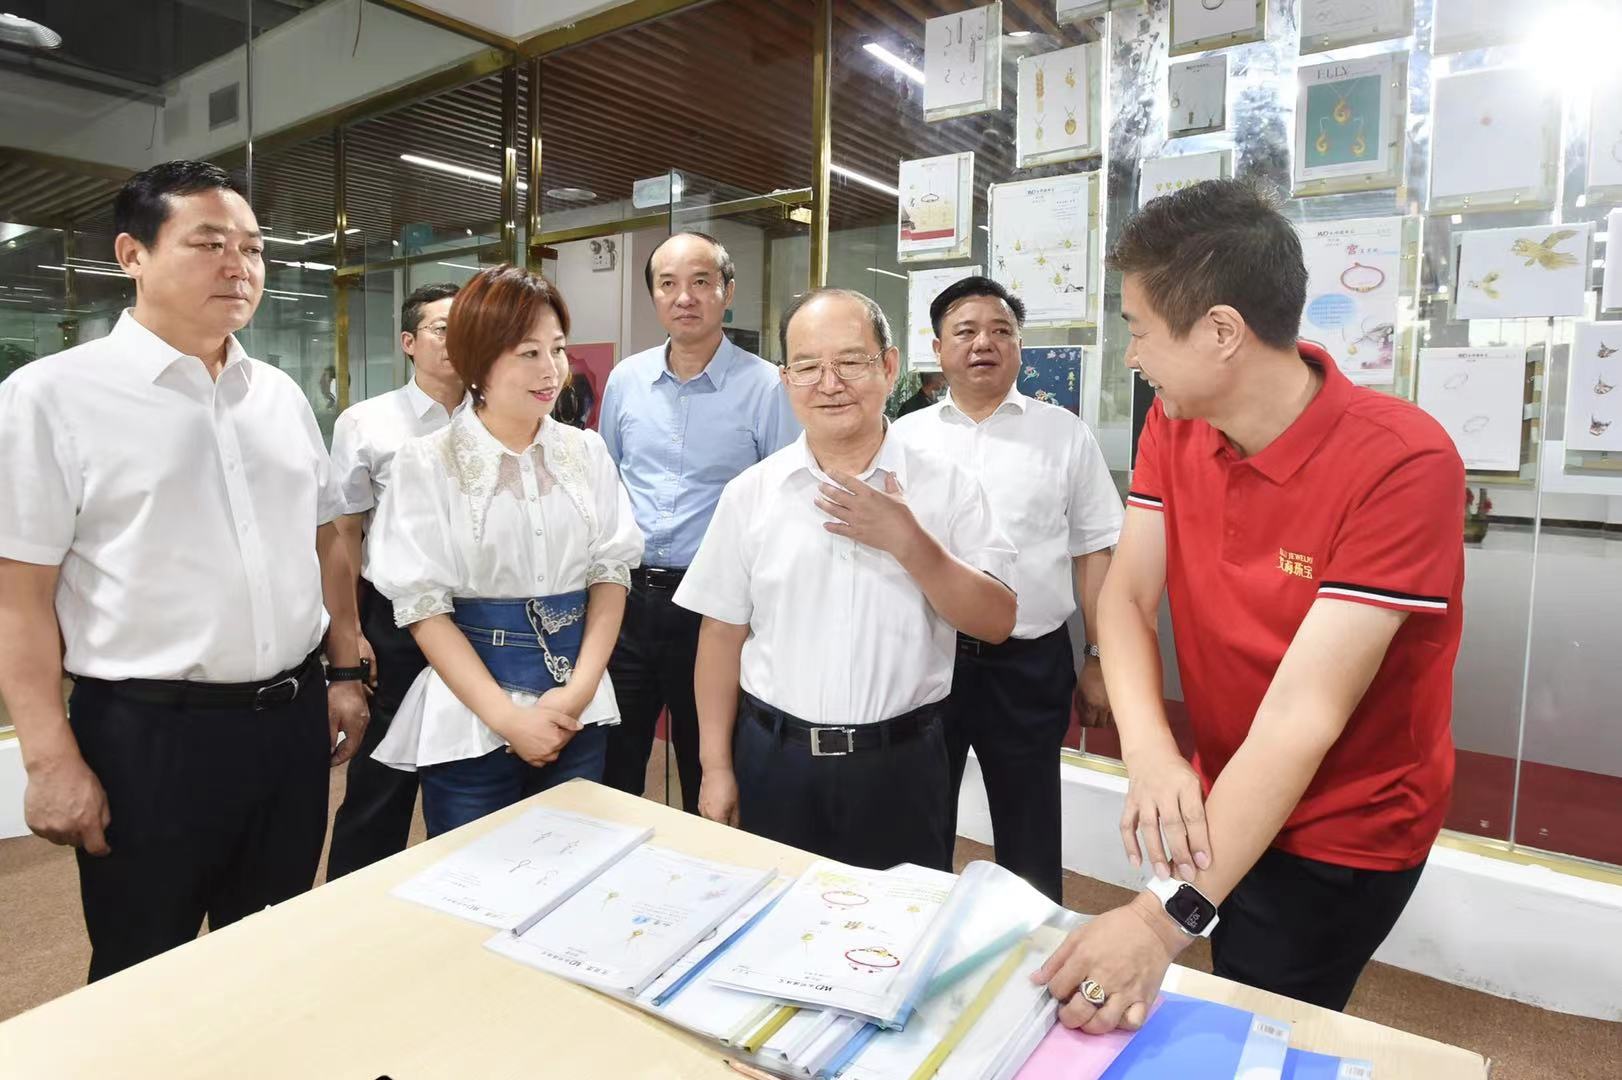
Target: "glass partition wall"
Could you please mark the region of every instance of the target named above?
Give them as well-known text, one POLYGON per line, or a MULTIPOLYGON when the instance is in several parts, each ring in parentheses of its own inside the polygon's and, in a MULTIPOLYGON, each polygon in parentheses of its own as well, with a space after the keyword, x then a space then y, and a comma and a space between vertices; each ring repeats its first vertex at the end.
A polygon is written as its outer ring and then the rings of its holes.
MULTIPOLYGON (((630 0, 597 37, 584 23, 498 49, 375 0, 197 6, 160 0, 173 17, 136 24, 109 0, 79 23, 41 1, 18 12, 56 26, 68 41, 50 66, 0 58, 0 378, 33 359, 105 333, 133 294, 112 261, 110 195, 135 168, 174 156, 204 156, 246 173, 268 241, 267 296, 246 336, 250 351, 294 374, 328 429, 342 405, 401 385, 409 370, 398 349, 398 303, 416 284, 464 279, 489 264, 522 258, 557 279, 575 314, 573 364, 595 394, 612 363, 664 339, 641 278, 649 251, 675 228, 716 234, 738 261, 739 286, 726 332, 773 361, 780 311, 809 284, 827 281, 874 295, 906 345, 902 397, 932 360, 923 311, 942 279, 975 265, 1064 308, 1068 302, 1011 254, 1006 228, 1031 180, 1071 193, 1066 212, 1086 222, 1055 272, 1088 299, 1026 329, 1038 383, 1093 425, 1123 491, 1146 398, 1124 367, 1118 276, 1104 270, 1103 253, 1141 201, 1199 175, 1238 175, 1276 191, 1305 234, 1333 223, 1396 220, 1396 318, 1366 327, 1332 303, 1310 312, 1304 333, 1381 356, 1365 383, 1424 403, 1425 364, 1446 362, 1434 349, 1505 350, 1525 367, 1518 456, 1471 465, 1464 642, 1456 670, 1454 731, 1459 763, 1450 828, 1497 843, 1622 864, 1622 670, 1607 657, 1622 636, 1622 451, 1611 449, 1599 386, 1615 384, 1584 350, 1622 348, 1617 311, 1601 300, 1609 213, 1622 207, 1622 184, 1607 164, 1622 133, 1614 76, 1572 28, 1616 16, 1583 0, 1528 6, 1523 21, 1473 26, 1467 5, 1421 0, 1379 41, 1342 45, 1300 25, 1295 0, 1259 0, 1260 29, 1215 42, 1174 23, 1171 0, 1065 3, 1007 0, 984 13, 972 0, 826 0, 794 5, 630 0), (1457 272, 1461 239, 1489 228, 1538 227, 1541 238, 1586 225, 1582 302, 1577 314, 1482 319, 1461 294, 1482 279, 1457 272), (1395 155, 1377 183, 1302 181, 1315 105, 1300 85, 1367 62, 1399 73, 1376 109, 1395 155), (1552 105, 1518 155, 1540 164, 1522 188, 1465 197, 1473 143, 1459 140, 1460 108, 1487 102, 1486 83, 1552 105), (914 197, 949 174, 960 213, 914 197), (164 34, 168 51, 112 46, 164 34), (973 153, 951 173, 917 163, 973 153), (934 75, 950 92, 925 96, 934 75)), ((1107 768, 1119 749, 1111 730, 1071 731, 1074 764, 1107 768)), ((664 744, 650 767, 650 794, 677 797, 664 744)), ((1167 709, 1186 730, 1167 631, 1167 709)))

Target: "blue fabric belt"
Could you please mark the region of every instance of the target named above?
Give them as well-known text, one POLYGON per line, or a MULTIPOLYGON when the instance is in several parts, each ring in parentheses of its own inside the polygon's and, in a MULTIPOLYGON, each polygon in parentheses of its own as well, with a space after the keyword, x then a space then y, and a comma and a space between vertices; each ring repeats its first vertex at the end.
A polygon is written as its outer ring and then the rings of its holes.
POLYGON ((588 592, 583 590, 527 599, 495 599, 463 598, 453 599, 452 621, 465 635, 497 683, 506 690, 540 694, 568 682, 578 658, 584 631, 588 592))

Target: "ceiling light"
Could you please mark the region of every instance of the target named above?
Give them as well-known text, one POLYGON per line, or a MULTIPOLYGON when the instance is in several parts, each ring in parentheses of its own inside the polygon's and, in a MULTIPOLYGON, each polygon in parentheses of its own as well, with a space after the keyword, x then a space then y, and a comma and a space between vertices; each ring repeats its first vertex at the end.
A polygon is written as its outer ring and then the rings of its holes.
POLYGON ((1029 37, 1033 35, 1033 31, 1028 30, 1010 31, 1006 36, 1013 39, 1021 39, 1029 37))
POLYGON ((924 73, 891 51, 876 43, 869 42, 863 46, 864 50, 884 63, 921 85, 927 82, 924 73))
POLYGON ((903 280, 907 280, 906 275, 871 266, 865 268, 867 271, 903 280))
MULTIPOLYGON (((0 302, 25 305, 33 302, 28 300, 4 298, 0 298, 0 302)), ((22 340, 20 339, 6 339, 9 340, 22 340)))
POLYGON ((264 290, 265 294, 271 296, 279 298, 291 298, 295 297, 327 300, 329 297, 323 294, 314 294, 302 292, 297 292, 289 290, 272 290, 268 288, 264 290))
POLYGON ((860 183, 892 196, 899 196, 899 189, 837 164, 830 164, 830 171, 855 182, 860 183))
POLYGON ((123 271, 116 271, 97 269, 75 265, 71 266, 51 265, 39 264, 39 269, 51 271, 64 271, 71 270, 77 273, 122 278, 128 277, 123 271))
POLYGON ((0 42, 31 48, 54 49, 62 44, 62 37, 54 31, 33 20, 7 13, 0 13, 0 42))
POLYGON ((560 187, 549 189, 545 193, 547 197, 562 201, 577 202, 591 201, 597 197, 596 192, 580 187, 560 187))
POLYGON ((438 265, 461 269, 469 270, 477 272, 482 268, 476 265, 462 264, 453 262, 439 261, 438 265))
MULTIPOLYGON (((423 167, 470 179, 476 180, 496 186, 500 186, 501 178, 498 174, 486 172, 413 154, 400 154, 400 160, 423 167)), ((517 184, 518 190, 527 192, 528 184, 520 179, 517 184)))

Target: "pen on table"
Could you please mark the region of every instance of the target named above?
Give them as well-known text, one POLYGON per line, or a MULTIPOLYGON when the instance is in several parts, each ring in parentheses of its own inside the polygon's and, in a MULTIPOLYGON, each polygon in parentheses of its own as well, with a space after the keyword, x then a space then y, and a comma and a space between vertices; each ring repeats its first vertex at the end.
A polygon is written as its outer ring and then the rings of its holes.
POLYGON ((735 1072, 752 1080, 776 1080, 776 1078, 763 1071, 730 1058, 723 1058, 723 1063, 735 1072))

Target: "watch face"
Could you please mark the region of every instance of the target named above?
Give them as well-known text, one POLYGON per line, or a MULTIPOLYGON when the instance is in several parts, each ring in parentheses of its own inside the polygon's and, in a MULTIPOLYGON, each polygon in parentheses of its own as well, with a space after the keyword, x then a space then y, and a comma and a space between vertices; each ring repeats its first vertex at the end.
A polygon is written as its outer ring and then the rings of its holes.
POLYGON ((1197 936, 1203 933, 1216 914, 1216 909, 1206 898, 1190 885, 1183 883, 1165 903, 1165 909, 1187 933, 1197 936))

